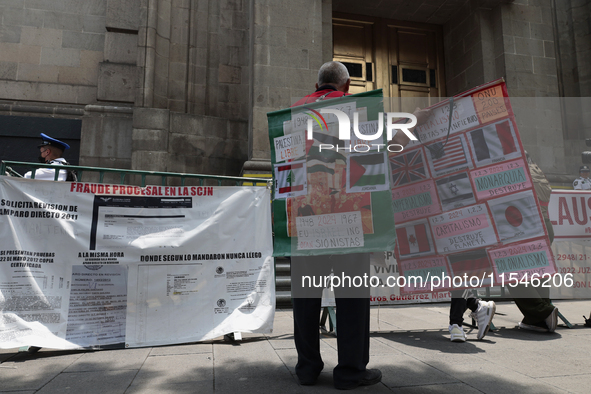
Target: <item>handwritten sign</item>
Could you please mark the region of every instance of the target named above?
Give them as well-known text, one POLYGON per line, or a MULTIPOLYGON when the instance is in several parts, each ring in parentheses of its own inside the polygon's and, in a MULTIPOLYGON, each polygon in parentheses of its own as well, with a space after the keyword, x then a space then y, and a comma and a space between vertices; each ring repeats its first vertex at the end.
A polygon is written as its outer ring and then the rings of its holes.
POLYGON ((509 272, 515 272, 517 275, 512 276, 519 279, 526 274, 531 278, 532 273, 540 276, 546 273, 554 273, 553 257, 546 240, 539 240, 537 241, 529 242, 516 245, 489 250, 489 254, 496 274, 498 283, 509 283, 509 272), (504 279, 500 278, 504 273, 504 279))
MULTIPOLYGON (((351 138, 346 144, 347 149, 351 149, 355 151, 363 152, 362 147, 357 146, 366 145, 370 148, 363 148, 363 149, 373 150, 377 150, 378 148, 377 144, 384 144, 384 137, 385 133, 382 134, 382 136, 376 139, 371 140, 366 138, 358 137, 355 133, 353 127, 353 123, 351 126, 351 138)), ((379 129, 379 123, 376 119, 375 121, 363 122, 360 121, 358 125, 358 130, 361 135, 366 136, 372 136, 377 134, 379 129)), ((382 151, 386 149, 384 146, 380 147, 382 151)), ((384 128, 383 123, 382 122, 382 133, 384 128)))
POLYGON ((438 256, 434 258, 427 258, 417 259, 399 262, 399 266, 405 277, 404 283, 398 283, 403 285, 403 292, 429 292, 435 289, 442 288, 448 288, 452 286, 448 283, 443 283, 445 278, 450 276, 445 257, 438 256))
POLYGON ((511 162, 503 163, 498 165, 479 170, 472 171, 471 174, 473 183, 476 191, 476 195, 479 200, 484 200, 490 198, 528 189, 532 187, 531 180, 527 171, 523 160, 519 160, 511 162))
POLYGON ((481 123, 487 123, 494 120, 507 117, 509 115, 507 109, 504 96, 500 85, 498 85, 482 91, 480 91, 472 95, 472 97, 479 118, 481 123))
POLYGON ((496 244, 497 240, 488 212, 484 204, 480 204, 451 211, 436 216, 429 217, 433 231, 436 245, 439 252, 443 254, 484 247, 496 244))
MULTIPOLYGON (((397 240, 395 251, 401 274, 426 276, 443 270, 443 260, 457 282, 444 288, 470 288, 501 284, 494 272, 491 251, 495 251, 500 273, 530 272, 543 268, 548 272, 556 272, 555 266, 550 250, 531 250, 521 247, 524 243, 549 242, 505 85, 501 80, 464 93, 454 102, 450 127, 449 101, 439 103, 432 107, 429 119, 416 129, 420 141, 409 144, 403 153, 389 156, 392 175, 393 208, 395 213, 397 240), (427 267, 429 261, 433 262, 434 271, 410 266, 404 263, 418 259, 427 267), (517 263, 528 264, 530 271, 517 263)), ((555 203, 559 215, 553 219, 555 223, 565 223, 591 235, 591 221, 585 219, 584 209, 591 208, 591 200, 562 195, 555 203)), ((416 291, 411 285, 403 291, 416 291)))
MULTIPOLYGON (((318 127, 318 131, 325 126, 323 120, 328 124, 332 123, 338 126, 338 120, 336 115, 328 113, 322 114, 320 110, 314 110, 310 110, 296 113, 292 115, 291 122, 291 130, 296 131, 307 130, 308 119, 312 119, 312 123, 314 128, 318 127)), ((356 102, 353 101, 345 103, 323 107, 323 109, 335 109, 345 113, 352 120, 356 111, 356 102)))
POLYGON ((318 249, 364 247, 364 241, 361 211, 343 213, 298 217, 296 219, 296 225, 298 241, 297 249, 301 250, 318 249))
POLYGON ((396 223, 400 223, 437 214, 441 212, 440 206, 433 179, 424 182, 404 187, 400 187, 393 189, 393 204, 396 223))
MULTIPOLYGON (((432 114, 424 124, 416 128, 420 140, 424 143, 446 136, 448 131, 449 121, 449 105, 444 105, 433 110, 432 114)), ((478 117, 475 110, 473 101, 468 97, 454 101, 450 134, 457 133, 479 125, 478 117)))
POLYGON ((276 162, 281 162, 302 157, 306 152, 306 148, 304 131, 300 131, 280 137, 274 138, 276 162))

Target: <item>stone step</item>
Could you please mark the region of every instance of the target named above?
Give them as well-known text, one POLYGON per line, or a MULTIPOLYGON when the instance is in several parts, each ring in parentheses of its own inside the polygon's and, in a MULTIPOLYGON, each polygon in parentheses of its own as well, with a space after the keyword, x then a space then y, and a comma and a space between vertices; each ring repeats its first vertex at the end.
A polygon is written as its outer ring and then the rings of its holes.
POLYGON ((277 307, 291 307, 291 292, 289 291, 276 291, 276 303, 277 307))
POLYGON ((276 285, 276 289, 289 290, 291 289, 291 278, 289 277, 281 277, 277 276, 275 280, 276 285))

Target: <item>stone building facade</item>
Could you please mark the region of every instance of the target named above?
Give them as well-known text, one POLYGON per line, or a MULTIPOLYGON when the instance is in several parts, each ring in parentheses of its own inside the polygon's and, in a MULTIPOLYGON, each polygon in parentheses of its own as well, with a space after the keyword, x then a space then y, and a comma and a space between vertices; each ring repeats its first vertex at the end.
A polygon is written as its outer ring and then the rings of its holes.
MULTIPOLYGON (((385 0, 378 2, 343 0, 0 0, 0 115, 19 120, 24 129, 0 127, 0 138, 10 141, 39 130, 37 125, 57 119, 78 121, 79 137, 70 133, 68 138, 79 139, 79 157, 69 158, 72 163, 91 166, 145 170, 232 175, 270 169, 266 113, 290 106, 293 99, 311 92, 321 63, 343 55, 356 61, 355 49, 347 48, 344 27, 361 29, 370 41, 358 65, 368 65, 359 80, 359 89, 375 87, 390 71, 390 66, 378 65, 377 45, 389 45, 383 31, 399 26, 398 35, 418 28, 432 33, 439 61, 430 81, 437 76, 439 93, 446 97, 501 77, 506 80, 524 146, 554 182, 567 184, 579 168, 585 136, 591 137, 591 116, 584 113, 584 98, 591 96, 591 0, 385 0)), ((16 159, 4 153, 4 159, 16 159)))

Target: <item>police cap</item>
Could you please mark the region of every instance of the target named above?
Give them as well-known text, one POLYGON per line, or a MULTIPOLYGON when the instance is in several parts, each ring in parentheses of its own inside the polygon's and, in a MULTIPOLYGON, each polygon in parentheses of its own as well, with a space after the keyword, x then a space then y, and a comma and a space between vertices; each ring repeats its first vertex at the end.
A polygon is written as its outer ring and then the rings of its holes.
POLYGON ((70 146, 64 142, 58 140, 47 135, 43 133, 40 133, 41 137, 43 141, 39 146, 38 144, 38 148, 40 148, 44 146, 53 146, 58 148, 62 150, 63 151, 70 148, 70 146))

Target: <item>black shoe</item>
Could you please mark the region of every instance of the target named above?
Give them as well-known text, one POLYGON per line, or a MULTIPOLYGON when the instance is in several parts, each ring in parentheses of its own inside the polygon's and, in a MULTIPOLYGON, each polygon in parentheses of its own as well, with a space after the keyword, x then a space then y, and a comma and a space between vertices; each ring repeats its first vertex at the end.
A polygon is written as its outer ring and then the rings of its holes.
POLYGON ((380 370, 376 369, 367 369, 362 379, 358 383, 351 386, 341 387, 337 387, 335 384, 335 388, 345 390, 353 389, 359 386, 368 386, 376 384, 380 382, 382 378, 382 374, 380 370))
POLYGON ((300 385, 305 386, 311 386, 316 384, 318 377, 312 378, 302 378, 298 376, 298 378, 300 385))

